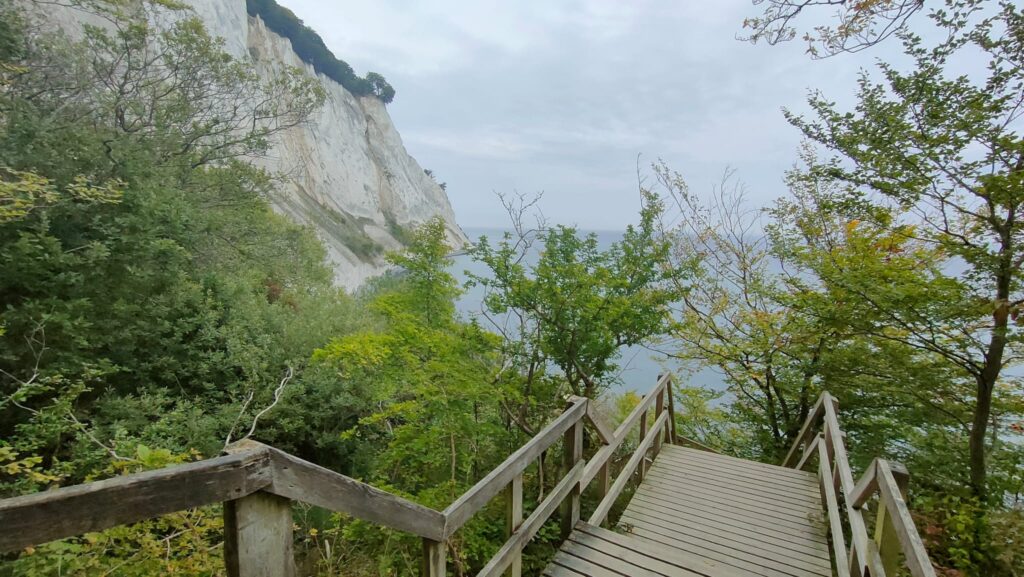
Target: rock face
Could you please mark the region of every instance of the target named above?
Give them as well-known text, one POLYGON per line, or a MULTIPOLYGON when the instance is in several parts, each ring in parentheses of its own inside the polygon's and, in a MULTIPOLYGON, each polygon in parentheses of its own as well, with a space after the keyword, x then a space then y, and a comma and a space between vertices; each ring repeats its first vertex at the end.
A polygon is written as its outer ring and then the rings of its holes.
MULTIPOLYGON (((450 244, 457 248, 466 242, 445 192, 406 151, 383 103, 373 97, 357 97, 326 76, 318 75, 328 94, 325 105, 306 126, 296 127, 280 135, 269 154, 253 161, 282 177, 281 194, 273 200, 276 209, 299 222, 315 227, 325 244, 334 267, 336 284, 351 289, 384 271, 383 251, 401 248, 403 238, 413 226, 440 215, 447 224, 450 244)), ((225 50, 237 58, 249 60, 260 75, 270 79, 289 66, 304 68, 311 76, 316 73, 294 53, 290 41, 269 30, 260 19, 248 16, 245 0, 187 0, 212 35, 225 39, 225 50)), ((68 13, 49 16, 65 25, 83 13, 68 9, 68 13)))

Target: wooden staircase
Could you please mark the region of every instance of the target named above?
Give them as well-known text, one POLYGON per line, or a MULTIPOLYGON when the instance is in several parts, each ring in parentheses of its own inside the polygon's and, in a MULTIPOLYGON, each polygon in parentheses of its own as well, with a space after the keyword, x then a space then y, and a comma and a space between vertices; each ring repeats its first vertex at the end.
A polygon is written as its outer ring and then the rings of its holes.
POLYGON ((417 536, 423 540, 422 576, 443 577, 447 570, 447 544, 468 520, 500 495, 506 501, 508 538, 477 576, 522 575, 522 552, 552 515, 559 511, 564 542, 543 573, 550 577, 653 577, 657 576, 708 577, 895 577, 905 568, 914 577, 936 577, 904 500, 908 477, 904 467, 877 458, 856 484, 849 465, 835 399, 823 392, 781 467, 722 455, 676 434, 671 377, 666 374, 614 431, 601 420, 592 401, 573 397, 559 416, 443 511, 431 509, 257 442, 245 441, 231 446, 223 457, 19 497, 0 500, 0 554, 37 544, 206 505, 224 502, 225 564, 233 577, 293 577, 294 570, 291 502, 299 501, 417 536), (562 476, 531 512, 523 508, 524 471, 560 442, 563 456, 562 476), (613 531, 601 526, 629 488, 635 488, 613 531), (587 520, 582 521, 581 494, 593 486, 599 501, 587 520), (584 459, 584 425, 589 426, 599 442, 584 459), (621 468, 614 457, 634 442, 630 455, 621 468))
POLYGON ((832 571, 825 523, 817 481, 813 474, 778 466, 768 465, 677 446, 664 446, 618 521, 618 534, 586 524, 579 525, 545 572, 552 577, 644 575, 698 575, 718 577, 745 575, 771 577, 831 577, 832 571), (628 563, 621 554, 630 552, 628 563))

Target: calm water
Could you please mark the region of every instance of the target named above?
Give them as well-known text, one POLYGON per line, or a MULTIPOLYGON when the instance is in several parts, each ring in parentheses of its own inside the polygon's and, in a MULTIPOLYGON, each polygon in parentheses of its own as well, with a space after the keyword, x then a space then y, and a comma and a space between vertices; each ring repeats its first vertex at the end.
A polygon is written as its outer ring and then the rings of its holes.
MULTIPOLYGON (((617 363, 620 367, 616 385, 612 390, 619 392, 631 390, 643 393, 649 390, 654 384, 659 374, 669 370, 683 377, 679 363, 647 348, 635 346, 623 349, 617 363)), ((472 287, 462 297, 457 304, 457 308, 465 318, 479 317, 484 293, 482 287, 472 287)), ((489 272, 486 266, 474 261, 468 256, 464 255, 455 258, 452 272, 462 284, 468 279, 467 272, 483 276, 489 272)), ((703 370, 696 374, 684 378, 690 383, 709 387, 719 390, 724 388, 722 375, 715 370, 703 370)), ((474 243, 482 236, 486 236, 493 245, 501 238, 506 230, 496 229, 465 228, 465 232, 474 243)), ((602 248, 606 248, 621 237, 622 232, 606 231, 594 231, 602 248)), ((490 322, 485 318, 480 318, 481 327, 491 327, 490 322)))

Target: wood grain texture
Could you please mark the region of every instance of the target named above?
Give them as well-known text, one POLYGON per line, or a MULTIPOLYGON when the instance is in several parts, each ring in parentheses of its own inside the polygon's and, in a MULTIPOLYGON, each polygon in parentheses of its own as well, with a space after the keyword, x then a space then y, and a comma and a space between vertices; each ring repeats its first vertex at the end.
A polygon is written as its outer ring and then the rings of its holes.
POLYGON ((295 573, 293 546, 293 524, 290 500, 261 491, 239 499, 226 502, 224 509, 224 523, 225 537, 224 552, 225 564, 229 577, 293 577, 295 573))
POLYGON ((273 465, 273 479, 268 491, 280 496, 314 505, 336 512, 346 513, 363 520, 437 541, 444 541, 445 518, 442 513, 275 449, 268 449, 273 465))
POLYGON ((832 570, 822 511, 822 502, 814 474, 675 446, 665 446, 619 520, 619 526, 635 539, 649 542, 660 548, 712 561, 739 573, 767 577, 831 577, 832 570))
POLYGON ((139 521, 173 512, 239 498, 269 486, 272 478, 269 454, 263 449, 232 455, 23 496, 0 501, 0 552, 12 551, 32 545, 139 521))

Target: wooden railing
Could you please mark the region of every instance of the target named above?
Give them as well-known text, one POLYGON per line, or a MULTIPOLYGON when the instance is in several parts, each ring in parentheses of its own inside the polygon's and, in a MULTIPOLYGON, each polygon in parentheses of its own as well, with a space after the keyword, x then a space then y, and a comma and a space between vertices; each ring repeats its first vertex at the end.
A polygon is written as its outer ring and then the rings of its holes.
POLYGON ((840 428, 838 418, 838 401, 825 391, 812 409, 793 445, 783 462, 783 466, 804 469, 816 459, 823 502, 827 517, 837 577, 895 577, 903 564, 914 577, 936 577, 922 541, 905 502, 909 474, 901 464, 876 458, 855 485, 845 445, 845 435, 840 428), (878 497, 873 539, 869 537, 865 520, 869 501, 876 493, 878 497), (844 525, 850 532, 849 542, 844 536, 844 525))
POLYGON ((446 571, 446 541, 497 495, 506 493, 508 539, 478 575, 521 574, 521 551, 559 507, 563 534, 567 535, 581 518, 580 494, 596 477, 601 501, 589 520, 595 525, 604 522, 614 503, 636 472, 643 478, 651 453, 656 454, 662 443, 675 441, 675 424, 670 375, 664 375, 614 432, 599 418, 593 401, 574 396, 562 414, 443 511, 431 509, 257 442, 247 440, 229 446, 226 455, 217 458, 24 496, 0 500, 0 553, 201 506, 224 502, 225 536, 224 554, 228 574, 235 577, 292 576, 294 567, 291 501, 299 501, 421 537, 423 541, 423 576, 442 577, 446 571), (563 476, 530 515, 523 520, 523 475, 528 466, 559 441, 563 440, 563 476), (611 458, 637 424, 640 428, 639 444, 617 478, 611 483, 611 458), (601 444, 589 461, 583 459, 583 431, 585 422, 593 428, 601 444), (653 406, 653 425, 648 418, 653 406))

